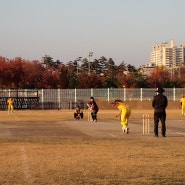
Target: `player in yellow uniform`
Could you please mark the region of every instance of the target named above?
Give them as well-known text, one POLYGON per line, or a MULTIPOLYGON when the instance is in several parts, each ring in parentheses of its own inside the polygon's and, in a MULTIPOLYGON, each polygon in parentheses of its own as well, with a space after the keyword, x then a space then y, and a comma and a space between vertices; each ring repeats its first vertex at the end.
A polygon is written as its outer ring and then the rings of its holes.
POLYGON ((14 107, 14 102, 13 98, 9 98, 7 102, 8 106, 8 114, 11 113, 13 113, 14 107))
POLYGON ((183 93, 181 96, 180 102, 181 108, 181 113, 183 117, 185 114, 185 98, 183 93))
POLYGON ((119 113, 115 116, 118 117, 120 116, 120 124, 121 122, 123 132, 127 134, 129 133, 128 122, 129 118, 131 114, 131 108, 125 103, 120 100, 115 100, 113 104, 114 104, 114 105, 119 111, 119 113))

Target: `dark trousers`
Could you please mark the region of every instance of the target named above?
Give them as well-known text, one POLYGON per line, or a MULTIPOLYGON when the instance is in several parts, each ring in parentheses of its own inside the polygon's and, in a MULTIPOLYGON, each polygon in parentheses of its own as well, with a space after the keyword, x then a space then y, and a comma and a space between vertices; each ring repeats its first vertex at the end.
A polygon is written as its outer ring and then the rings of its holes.
POLYGON ((161 122, 162 127, 161 130, 162 136, 165 136, 166 134, 166 123, 165 125, 166 117, 166 112, 154 112, 154 132, 155 136, 158 136, 158 125, 160 120, 161 122))
POLYGON ((91 112, 91 116, 94 122, 95 119, 96 121, 97 119, 97 112, 98 111, 94 110, 91 112))

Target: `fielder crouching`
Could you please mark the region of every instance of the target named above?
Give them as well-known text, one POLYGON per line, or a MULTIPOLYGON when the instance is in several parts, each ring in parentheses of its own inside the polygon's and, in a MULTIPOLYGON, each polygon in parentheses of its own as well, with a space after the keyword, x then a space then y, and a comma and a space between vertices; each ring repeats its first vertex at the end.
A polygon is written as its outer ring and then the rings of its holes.
POLYGON ((83 119, 83 112, 80 108, 78 104, 74 112, 74 119, 79 120, 79 119, 83 119))

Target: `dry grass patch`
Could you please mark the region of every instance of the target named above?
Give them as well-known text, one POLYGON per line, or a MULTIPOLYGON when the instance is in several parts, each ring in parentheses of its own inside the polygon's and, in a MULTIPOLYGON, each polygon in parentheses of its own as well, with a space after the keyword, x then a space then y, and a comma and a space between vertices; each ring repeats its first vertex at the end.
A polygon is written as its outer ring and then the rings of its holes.
MULTIPOLYGON (((1 121, 0 126, 2 131, 0 141, 0 162, 1 166, 0 171, 0 184, 3 185, 91 185, 120 185, 131 184, 136 185, 140 184, 151 185, 157 184, 170 185, 180 185, 184 184, 185 180, 184 174, 185 170, 185 158, 184 135, 179 136, 172 134, 165 138, 156 138, 146 135, 125 135, 119 139, 97 139, 96 137, 90 138, 71 126, 62 124, 63 119, 67 121, 73 120, 73 111, 63 111, 50 110, 46 111, 15 111, 15 115, 8 115, 6 111, 0 112, 1 121), (64 136, 73 136, 72 139, 62 139, 64 136)), ((119 124, 119 120, 114 116, 117 110, 105 111, 100 110, 98 114, 99 119, 105 121, 115 120, 115 124, 119 124)), ((143 110, 132 110, 131 119, 141 119, 141 125, 143 110)), ((176 120, 179 115, 179 110, 171 111, 166 116, 176 120)), ((87 124, 84 118, 82 126, 87 124)), ((184 127, 176 127, 182 131, 184 127)), ((152 115, 154 111, 148 110, 152 115)), ((170 127, 167 124, 167 129, 170 127)))
POLYGON ((1 165, 0 172, 0 184, 4 185, 25 184, 34 184, 44 185, 48 184, 65 185, 89 184, 100 185, 137 184, 165 184, 163 185, 172 184, 176 185, 184 184, 185 180, 184 176, 185 168, 185 163, 184 156, 185 152, 184 143, 184 138, 182 137, 155 138, 146 136, 138 136, 134 140, 133 138, 117 139, 35 139, 0 139, 0 146, 1 150, 0 155, 0 161, 1 165))

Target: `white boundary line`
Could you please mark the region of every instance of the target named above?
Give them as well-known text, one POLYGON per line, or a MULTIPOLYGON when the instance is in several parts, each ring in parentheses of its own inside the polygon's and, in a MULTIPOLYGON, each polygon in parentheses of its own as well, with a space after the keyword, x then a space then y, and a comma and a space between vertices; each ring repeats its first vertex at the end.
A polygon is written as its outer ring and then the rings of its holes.
POLYGON ((118 137, 114 134, 108 134, 111 136, 115 138, 118 137))
POLYGON ((27 154, 24 146, 22 146, 21 145, 20 150, 22 161, 23 172, 25 176, 26 180, 29 185, 32 185, 33 183, 33 182, 30 170, 29 169, 29 165, 27 159, 27 154))
POLYGON ((185 135, 185 133, 179 132, 174 132, 177 134, 181 135, 185 135))

